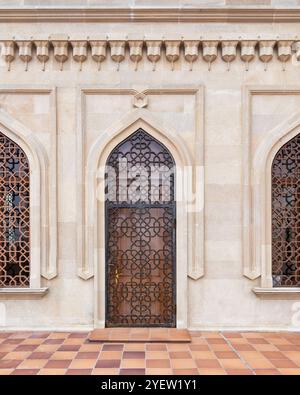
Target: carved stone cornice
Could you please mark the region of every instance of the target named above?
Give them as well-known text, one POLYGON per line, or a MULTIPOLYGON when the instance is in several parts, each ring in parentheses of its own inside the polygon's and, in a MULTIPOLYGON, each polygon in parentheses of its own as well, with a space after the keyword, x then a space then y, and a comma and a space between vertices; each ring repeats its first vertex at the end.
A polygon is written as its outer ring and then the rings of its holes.
POLYGON ((101 22, 105 23, 112 22, 174 22, 209 23, 213 22, 222 23, 238 22, 241 23, 300 23, 300 7, 288 8, 283 8, 227 7, 223 7, 210 7, 194 8, 190 7, 170 8, 138 8, 134 7, 130 8, 99 8, 95 7, 89 8, 84 7, 56 8, 19 7, 13 8, 0 8, 0 22, 8 23, 13 22, 30 23, 35 22, 39 23, 44 22, 66 22, 70 23, 87 22, 101 22))

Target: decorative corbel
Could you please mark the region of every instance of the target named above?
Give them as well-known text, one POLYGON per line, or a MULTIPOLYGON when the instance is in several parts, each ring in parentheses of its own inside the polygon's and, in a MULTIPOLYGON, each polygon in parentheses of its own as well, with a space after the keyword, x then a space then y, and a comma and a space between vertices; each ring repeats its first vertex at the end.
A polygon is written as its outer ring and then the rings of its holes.
POLYGON ((60 69, 62 72, 63 68, 63 64, 68 58, 68 41, 64 40, 54 40, 53 39, 52 44, 54 48, 54 57, 56 60, 56 61, 60 63, 60 69))
POLYGON ((273 51, 276 41, 272 40, 262 40, 264 41, 259 41, 259 58, 264 64, 264 69, 266 72, 267 68, 267 64, 272 60, 273 56, 273 51))
POLYGON ((135 66, 135 71, 137 71, 138 63, 142 58, 143 50, 143 41, 139 40, 140 41, 134 40, 130 40, 129 42, 128 40, 130 55, 130 59, 134 62, 135 66))
POLYGON ((228 41, 222 41, 222 58, 227 64, 227 71, 231 70, 230 69, 230 63, 234 60, 235 60, 237 53, 237 47, 238 41, 232 40, 228 41))
POLYGON ((160 40, 153 40, 151 41, 146 41, 147 52, 147 56, 148 60, 152 63, 152 70, 155 71, 156 65, 156 63, 160 60, 161 56, 161 49, 162 41, 160 40))
POLYGON ((166 51, 166 56, 167 60, 171 63, 171 69, 173 72, 174 68, 174 62, 178 60, 180 55, 180 48, 181 40, 172 40, 168 41, 165 41, 166 51))
POLYGON ((71 43, 73 50, 73 58, 75 61, 79 63, 79 71, 83 70, 82 69, 82 64, 87 58, 87 41, 85 40, 83 40, 78 41, 71 41, 71 43))
POLYGON ((45 71, 45 64, 49 59, 49 41, 47 40, 38 40, 40 41, 35 41, 36 51, 36 55, 38 59, 42 64, 42 70, 45 71))
POLYGON ((240 56, 243 62, 244 60, 245 64, 245 68, 247 72, 249 68, 249 62, 251 62, 255 57, 255 50, 257 43, 257 41, 249 40, 243 40, 240 42, 241 48, 241 54, 240 56))
POLYGON ((281 63, 282 61, 282 70, 285 71, 286 62, 291 59, 292 53, 292 48, 293 40, 279 40, 277 43, 278 58, 281 63))
POLYGON ((95 40, 97 41, 92 40, 94 41, 89 41, 91 48, 92 59, 97 62, 98 68, 98 72, 101 68, 101 63, 105 60, 106 56, 107 41, 105 40, 95 40))
POLYGON ((203 58, 207 63, 208 61, 208 69, 210 72, 211 68, 211 63, 215 61, 217 57, 218 53, 218 47, 219 41, 215 41, 209 40, 211 41, 203 41, 202 44, 202 54, 203 58))
POLYGON ((300 41, 299 41, 296 39, 292 45, 292 51, 294 52, 296 60, 299 61, 300 61, 300 41))
POLYGON ((190 65, 190 71, 192 71, 193 67, 193 63, 198 59, 199 53, 199 45, 200 41, 198 40, 187 40, 189 41, 184 41, 184 56, 186 60, 190 65))
POLYGON ((1 55, 4 59, 7 64, 7 70, 10 71, 11 67, 11 63, 15 58, 15 42, 12 40, 5 40, 3 41, 2 42, 1 51, 1 55))
POLYGON ((17 45, 19 49, 19 56, 21 60, 25 63, 25 71, 29 70, 28 69, 28 61, 29 63, 32 59, 32 41, 30 40, 23 40, 21 41, 17 41, 17 45))
POLYGON ((114 62, 117 62, 117 71, 119 71, 120 63, 121 62, 125 59, 125 49, 126 41, 122 40, 111 40, 113 41, 109 41, 109 43, 111 51, 111 57, 114 62))

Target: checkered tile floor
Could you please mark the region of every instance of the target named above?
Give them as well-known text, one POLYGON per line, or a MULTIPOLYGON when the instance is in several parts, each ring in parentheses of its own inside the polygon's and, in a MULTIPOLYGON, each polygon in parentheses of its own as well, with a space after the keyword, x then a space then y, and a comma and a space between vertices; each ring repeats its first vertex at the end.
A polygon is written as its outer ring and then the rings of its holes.
POLYGON ((183 344, 175 343, 124 343, 120 344, 108 343, 90 343, 87 339, 89 333, 68 333, 22 332, 6 333, 0 332, 0 375, 36 374, 69 375, 92 374, 96 375, 141 374, 158 374, 162 375, 175 374, 216 374, 220 375, 229 374, 291 374, 300 375, 300 333, 275 333, 191 332, 192 342, 183 344))

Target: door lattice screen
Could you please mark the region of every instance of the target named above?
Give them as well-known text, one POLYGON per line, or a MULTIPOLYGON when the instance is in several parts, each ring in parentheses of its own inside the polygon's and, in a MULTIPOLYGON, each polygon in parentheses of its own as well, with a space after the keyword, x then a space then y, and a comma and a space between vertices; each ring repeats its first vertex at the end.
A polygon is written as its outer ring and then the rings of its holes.
POLYGON ((165 326, 174 327, 176 323, 175 298, 175 212, 176 208, 174 198, 174 160, 166 148, 144 131, 140 129, 115 148, 108 159, 106 168, 114 171, 117 188, 108 181, 106 188, 106 326, 165 326), (150 171, 159 166, 164 170, 160 180, 156 177, 150 177, 150 171), (121 179, 121 172, 125 162, 130 176, 125 183, 121 179), (138 178, 140 187, 136 191, 132 187, 138 178), (133 175, 138 168, 139 177, 133 175))

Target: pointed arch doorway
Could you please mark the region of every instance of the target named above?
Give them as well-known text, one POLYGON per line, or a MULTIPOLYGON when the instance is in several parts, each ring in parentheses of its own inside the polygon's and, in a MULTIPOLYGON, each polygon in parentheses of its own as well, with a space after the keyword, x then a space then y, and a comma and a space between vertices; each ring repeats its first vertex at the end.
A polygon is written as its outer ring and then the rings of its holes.
POLYGON ((175 191, 175 161, 167 148, 143 129, 139 128, 114 148, 106 160, 105 213, 105 230, 106 306, 105 323, 106 327, 176 327, 176 214, 175 191))

